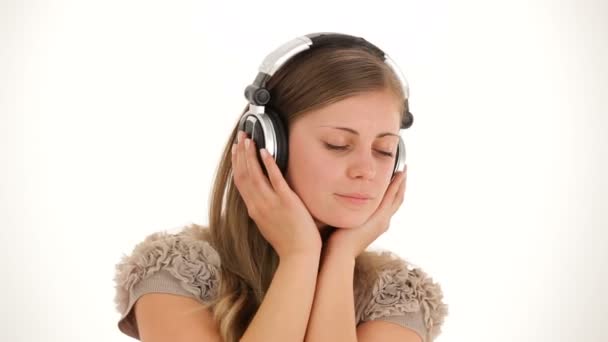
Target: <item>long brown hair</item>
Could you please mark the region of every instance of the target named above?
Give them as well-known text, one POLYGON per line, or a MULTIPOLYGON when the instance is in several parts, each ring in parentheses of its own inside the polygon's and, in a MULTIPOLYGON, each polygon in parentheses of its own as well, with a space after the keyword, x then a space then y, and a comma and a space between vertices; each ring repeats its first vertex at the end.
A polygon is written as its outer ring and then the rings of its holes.
MULTIPOLYGON (((243 334, 261 303, 278 266, 278 256, 271 245, 264 239, 255 223, 248 215, 247 208, 232 180, 231 147, 239 129, 236 125, 226 142, 216 175, 210 199, 209 218, 209 229, 205 234, 210 243, 217 251, 221 260, 220 283, 216 298, 212 302, 206 303, 206 307, 211 308, 224 341, 237 341, 243 334)), ((318 47, 298 54, 285 64, 268 82, 266 88, 270 91, 272 98, 268 106, 283 114, 284 122, 288 128, 294 120, 310 111, 364 92, 389 89, 407 108, 407 101, 403 96, 401 85, 391 69, 377 56, 363 48, 351 47, 318 47)), ((357 257, 354 278, 355 303, 358 308, 365 299, 370 297, 371 287, 375 278, 374 269, 397 262, 388 257, 366 251, 357 257)))

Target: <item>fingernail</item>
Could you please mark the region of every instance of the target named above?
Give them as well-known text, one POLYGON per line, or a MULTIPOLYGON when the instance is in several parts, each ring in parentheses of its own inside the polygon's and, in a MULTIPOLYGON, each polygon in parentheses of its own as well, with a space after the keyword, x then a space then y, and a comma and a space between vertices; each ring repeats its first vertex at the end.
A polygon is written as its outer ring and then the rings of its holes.
POLYGON ((245 148, 248 149, 250 144, 250 139, 245 139, 245 148))
POLYGON ((239 143, 242 141, 242 131, 239 131, 237 134, 237 139, 239 143))

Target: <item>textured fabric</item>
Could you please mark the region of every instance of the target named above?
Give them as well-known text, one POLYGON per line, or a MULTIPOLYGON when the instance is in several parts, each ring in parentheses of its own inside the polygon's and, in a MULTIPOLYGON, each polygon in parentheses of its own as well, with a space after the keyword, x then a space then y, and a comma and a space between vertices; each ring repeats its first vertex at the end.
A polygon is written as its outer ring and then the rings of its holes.
POLYGON ((401 267, 382 271, 373 289, 372 299, 361 311, 363 316, 358 318, 361 322, 379 319, 391 321, 416 331, 422 338, 424 342, 431 342, 440 334, 443 321, 448 312, 447 307, 442 301, 443 295, 440 286, 436 284, 419 268, 411 269, 404 260, 401 267))
POLYGON ((422 341, 428 340, 426 339, 427 331, 423 319, 422 315, 418 312, 408 312, 394 316, 381 316, 374 319, 377 320, 395 323, 396 324, 407 328, 416 332, 420 337, 422 341))
POLYGON ((120 330, 127 335, 139 339, 136 320, 132 310, 135 303, 139 298, 145 294, 152 293, 162 293, 178 295, 189 297, 193 297, 192 294, 183 288, 180 283, 169 271, 163 270, 159 270, 159 271, 148 277, 134 284, 129 294, 129 302, 118 324, 120 330))
MULTIPOLYGON (((124 257, 116 267, 116 308, 121 315, 117 327, 128 336, 139 339, 136 321, 133 312, 134 303, 145 293, 166 293, 192 297, 203 303, 215 297, 219 281, 219 273, 220 261, 217 252, 205 241, 199 239, 189 231, 185 230, 176 234, 158 233, 150 235, 142 242, 136 246, 131 255, 124 257)), ((400 267, 378 270, 378 278, 373 288, 371 300, 356 310, 357 325, 366 321, 380 320, 394 323, 412 330, 422 337, 423 342, 431 342, 441 332, 440 328, 447 313, 447 307, 442 301, 443 297, 441 288, 419 268, 412 268, 403 260, 400 267)))
POLYGON ((142 295, 148 292, 160 292, 191 296, 202 302, 215 297, 218 284, 220 260, 215 250, 205 241, 195 239, 185 234, 156 233, 149 236, 142 242, 135 247, 131 255, 123 257, 120 263, 116 265, 116 274, 115 278, 116 288, 115 302, 117 311, 122 315, 117 325, 121 331, 129 336, 140 339, 132 313, 132 308, 136 300, 142 295), (154 277, 161 270, 165 272, 154 277))

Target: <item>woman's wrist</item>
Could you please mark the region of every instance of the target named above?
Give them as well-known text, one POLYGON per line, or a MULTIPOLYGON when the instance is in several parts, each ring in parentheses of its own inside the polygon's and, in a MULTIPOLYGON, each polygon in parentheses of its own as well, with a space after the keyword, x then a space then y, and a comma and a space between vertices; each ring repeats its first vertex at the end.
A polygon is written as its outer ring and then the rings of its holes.
POLYGON ((330 243, 328 243, 323 250, 321 256, 321 262, 326 263, 329 259, 333 262, 341 263, 342 264, 346 264, 354 266, 355 264, 356 256, 355 256, 343 249, 337 248, 338 246, 333 245, 330 243))
POLYGON ((308 247, 296 250, 290 251, 281 255, 279 253, 279 258, 281 262, 289 261, 298 262, 302 262, 314 260, 318 263, 321 256, 321 247, 320 245, 317 247, 308 247))

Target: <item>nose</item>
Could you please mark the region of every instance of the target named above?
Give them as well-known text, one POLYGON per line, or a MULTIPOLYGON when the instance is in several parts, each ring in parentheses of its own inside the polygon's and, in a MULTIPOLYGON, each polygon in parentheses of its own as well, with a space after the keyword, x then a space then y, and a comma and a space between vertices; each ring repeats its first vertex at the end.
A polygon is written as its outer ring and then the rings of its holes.
POLYGON ((376 173, 376 167, 374 159, 372 153, 368 151, 360 151, 353 154, 352 158, 349 162, 347 173, 350 178, 359 179, 370 180, 374 178, 376 173))

